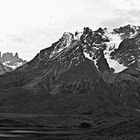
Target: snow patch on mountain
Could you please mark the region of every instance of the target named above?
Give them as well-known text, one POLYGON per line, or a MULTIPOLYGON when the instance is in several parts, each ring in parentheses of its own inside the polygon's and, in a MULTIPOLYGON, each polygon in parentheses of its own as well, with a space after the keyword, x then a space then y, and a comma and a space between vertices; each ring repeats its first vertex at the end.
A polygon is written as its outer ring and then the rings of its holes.
POLYGON ((83 52, 84 56, 92 61, 93 61, 93 60, 89 53, 85 52, 83 52))
POLYGON ((107 51, 111 50, 111 48, 113 45, 114 49, 118 49, 121 42, 122 42, 121 35, 122 34, 117 34, 110 32, 112 33, 106 32, 105 31, 105 36, 107 36, 108 37, 110 41, 108 42, 106 42, 106 43, 108 47, 107 46, 107 51))
POLYGON ((89 51, 84 50, 83 53, 85 56, 87 58, 92 61, 94 61, 95 64, 98 70, 98 66, 96 65, 96 61, 99 59, 97 58, 93 60, 93 58, 97 52, 100 48, 100 46, 105 45, 106 47, 103 51, 105 59, 106 57, 107 62, 109 65, 109 67, 114 69, 114 73, 118 73, 126 69, 127 67, 122 64, 121 64, 116 60, 111 58, 110 54, 116 49, 118 49, 120 44, 123 40, 121 39, 121 35, 123 34, 118 34, 111 32, 106 31, 108 30, 104 30, 104 34, 102 36, 103 39, 107 39, 108 37, 109 41, 108 42, 104 42, 100 44, 96 44, 94 43, 91 45, 95 46, 91 48, 94 50, 87 52, 89 51))
POLYGON ((112 33, 105 32, 105 36, 106 36, 108 37, 110 41, 105 43, 107 47, 106 48, 104 51, 104 57, 106 58, 107 62, 109 65, 109 67, 114 69, 114 73, 118 73, 122 71, 127 68, 127 67, 122 64, 121 64, 116 60, 111 58, 110 54, 116 49, 118 49, 121 42, 122 42, 121 35, 122 34, 117 34, 110 32, 112 33))
POLYGON ((3 66, 4 65, 13 69, 13 70, 17 68, 18 67, 22 66, 24 64, 21 62, 17 62, 12 65, 10 65, 10 61, 5 61, 7 62, 3 62, 3 66))
POLYGON ((92 61, 94 61, 94 63, 97 69, 98 69, 97 63, 97 59, 93 59, 91 55, 90 57, 90 54, 84 51, 83 52, 84 56, 88 59, 92 61))
POLYGON ((70 46, 74 38, 73 34, 68 32, 65 32, 60 40, 60 41, 56 46, 54 50, 50 55, 50 59, 51 58, 58 53, 62 51, 70 46))
POLYGON ((109 55, 105 55, 105 57, 107 61, 107 62, 109 65, 109 67, 114 69, 115 70, 114 73, 118 73, 126 69, 127 67, 122 64, 120 64, 117 60, 111 59, 109 55))

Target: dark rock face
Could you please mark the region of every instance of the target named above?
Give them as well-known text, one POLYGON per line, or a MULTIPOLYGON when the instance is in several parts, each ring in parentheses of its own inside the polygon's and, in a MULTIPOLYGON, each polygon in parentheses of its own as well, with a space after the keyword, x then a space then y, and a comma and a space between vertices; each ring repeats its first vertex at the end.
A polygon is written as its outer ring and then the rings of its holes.
POLYGON ((100 57, 97 61, 97 65, 99 70, 102 74, 106 71, 110 71, 110 68, 105 57, 104 56, 103 51, 100 52, 100 57))
POLYGON ((140 89, 139 91, 140 87, 140 72, 135 70, 132 68, 125 70, 125 72, 119 73, 114 79, 114 88, 119 96, 123 99, 124 103, 136 109, 140 109, 140 89))

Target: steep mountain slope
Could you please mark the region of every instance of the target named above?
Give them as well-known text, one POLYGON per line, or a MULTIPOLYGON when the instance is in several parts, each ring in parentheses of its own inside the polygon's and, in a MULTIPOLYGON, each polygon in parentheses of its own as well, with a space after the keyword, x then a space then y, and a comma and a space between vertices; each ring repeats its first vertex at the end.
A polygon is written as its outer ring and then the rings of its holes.
POLYGON ((3 73, 8 72, 12 71, 12 68, 8 67, 4 65, 0 62, 0 74, 5 74, 3 73))

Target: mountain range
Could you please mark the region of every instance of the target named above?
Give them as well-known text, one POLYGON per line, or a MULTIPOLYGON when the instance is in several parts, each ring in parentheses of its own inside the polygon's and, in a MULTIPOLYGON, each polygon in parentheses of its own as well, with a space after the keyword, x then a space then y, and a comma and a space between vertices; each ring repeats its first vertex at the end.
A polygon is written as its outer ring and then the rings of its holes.
MULTIPOLYGON (((105 132, 109 129, 117 129, 123 133, 128 134, 132 130, 140 130, 139 128, 140 102, 140 26, 127 25, 122 27, 113 29, 110 33, 106 28, 100 28, 94 31, 93 31, 88 27, 84 27, 82 32, 75 31, 75 35, 66 31, 61 38, 50 46, 40 51, 32 60, 10 72, 0 75, 0 112, 17 113, 32 113, 60 115, 88 115, 92 118, 91 121, 87 121, 91 127, 95 127, 105 132), (95 120, 101 124, 95 124, 95 120), (124 127, 124 129, 120 129, 120 127, 124 127)), ((66 121, 67 125, 76 126, 81 125, 81 122, 74 122, 74 119, 71 123, 66 121)), ((9 59, 2 58, 6 61, 9 59)), ((17 57, 17 53, 13 58, 17 57)))
POLYGON ((14 56, 13 53, 9 53, 9 52, 1 54, 1 51, 0 54, 0 74, 2 74, 6 72, 9 72, 16 69, 16 68, 21 66, 25 64, 27 61, 20 58, 19 59, 18 53, 14 53, 16 54, 14 56))

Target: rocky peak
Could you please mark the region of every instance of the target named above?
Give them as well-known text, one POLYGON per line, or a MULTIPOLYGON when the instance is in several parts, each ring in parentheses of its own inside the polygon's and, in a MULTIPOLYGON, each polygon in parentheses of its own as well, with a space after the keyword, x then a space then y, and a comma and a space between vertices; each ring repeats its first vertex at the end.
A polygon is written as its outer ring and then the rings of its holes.
POLYGON ((12 70, 16 69, 18 67, 26 63, 26 61, 20 58, 19 59, 18 52, 17 54, 16 52, 14 56, 13 53, 9 53, 9 52, 1 54, 1 51, 0 54, 0 62, 7 68, 9 68, 8 70, 9 72, 9 69, 12 70))
POLYGON ((140 26, 136 26, 128 24, 128 25, 118 28, 116 28, 112 31, 114 31, 114 33, 121 34, 122 39, 131 38, 135 37, 140 31, 140 26))
POLYGON ((68 47, 70 47, 70 46, 74 39, 74 35, 71 33, 69 33, 65 32, 62 37, 59 41, 59 43, 55 46, 54 51, 50 54, 50 58, 57 54, 68 47))
MULTIPOLYGON (((74 62, 76 66, 82 62, 83 62, 85 58, 93 62, 101 56, 101 51, 106 49, 105 41, 106 42, 110 41, 105 34, 105 30, 101 29, 101 28, 96 31, 92 31, 89 27, 85 27, 80 37, 76 39, 72 33, 64 33, 61 39, 59 39, 59 40, 52 51, 49 56, 48 62, 51 63, 54 61, 56 61, 62 63, 66 63, 67 61, 68 60, 74 62), (106 36, 106 38, 104 37, 106 36)), ((48 64, 47 61, 46 64, 48 64)))
POLYGON ((15 53, 14 57, 18 59, 19 58, 18 53, 15 53))
POLYGON ((8 53, 3 53, 1 58, 3 63, 4 62, 11 60, 9 59, 13 59, 14 55, 13 57, 13 53, 6 52, 8 53))

